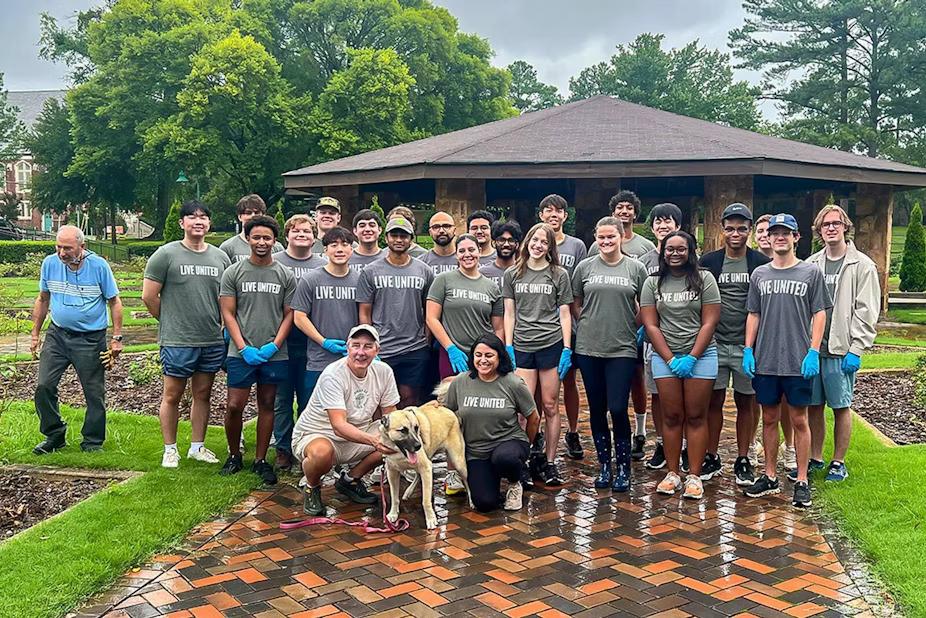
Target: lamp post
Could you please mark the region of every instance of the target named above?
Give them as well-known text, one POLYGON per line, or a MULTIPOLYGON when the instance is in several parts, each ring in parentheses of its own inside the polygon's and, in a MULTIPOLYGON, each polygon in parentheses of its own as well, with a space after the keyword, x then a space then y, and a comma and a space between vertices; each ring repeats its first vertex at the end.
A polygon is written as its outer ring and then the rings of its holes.
MULTIPOLYGON (((185 185, 190 182, 189 178, 188 178, 183 170, 181 170, 175 182, 182 185, 185 185)), ((200 188, 199 183, 197 178, 195 181, 196 193, 196 198, 198 202, 200 199, 200 188)))

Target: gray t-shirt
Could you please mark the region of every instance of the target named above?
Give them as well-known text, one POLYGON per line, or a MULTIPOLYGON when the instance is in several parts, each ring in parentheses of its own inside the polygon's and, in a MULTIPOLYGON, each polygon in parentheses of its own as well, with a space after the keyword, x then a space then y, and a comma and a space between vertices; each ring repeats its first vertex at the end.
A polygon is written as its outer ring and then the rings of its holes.
POLYGON ((423 247, 415 242, 413 242, 408 250, 408 255, 414 258, 420 258, 426 254, 429 251, 423 247))
POLYGON ((484 256, 480 256, 479 260, 480 266, 484 266, 493 262, 494 262, 497 257, 497 251, 493 249, 493 251, 488 255, 484 256))
POLYGON ((428 300, 434 301, 442 305, 441 323, 454 344, 462 351, 467 354, 477 339, 486 334, 494 332, 492 325, 492 316, 503 316, 503 304, 499 289, 492 281, 481 275, 476 279, 471 279, 457 269, 436 275, 428 293, 428 300))
POLYGON ((508 269, 503 277, 502 292, 503 298, 510 298, 515 300, 515 322, 513 338, 513 344, 516 349, 523 352, 534 352, 552 346, 563 339, 559 310, 560 306, 570 304, 573 299, 572 286, 565 268, 557 267, 554 271, 549 265, 538 271, 525 267, 522 277, 516 278, 515 268, 508 269))
MULTIPOLYGON (((845 260, 845 256, 836 260, 824 259, 824 280, 827 292, 832 302, 835 298, 836 288, 839 275, 845 260)), ((833 308, 831 304, 826 311, 827 316, 825 329, 821 347, 821 356, 829 358, 835 357, 829 353, 828 341, 831 325, 833 308)))
POLYGON ((419 260, 413 258, 404 266, 396 266, 384 258, 372 263, 365 268, 360 276, 357 289, 357 303, 372 303, 372 322, 380 334, 381 344, 380 357, 387 358, 427 347, 427 339, 425 331, 424 306, 427 294, 434 277, 429 267, 419 260))
POLYGON ((442 273, 454 270, 459 267, 455 253, 445 256, 438 255, 431 250, 423 255, 419 259, 430 267, 434 275, 436 276, 442 273))
POLYGON ((273 259, 289 269, 292 273, 297 282, 305 276, 308 272, 325 266, 328 262, 326 257, 314 254, 310 254, 308 258, 298 259, 291 256, 284 251, 273 254, 273 259))
MULTIPOLYGON (((247 260, 251 254, 251 249, 249 243, 237 233, 236 235, 224 241, 220 244, 219 249, 226 253, 230 260, 233 264, 240 261, 247 260)), ((283 245, 278 241, 274 243, 273 253, 284 251, 283 245)))
POLYGON ((161 346, 172 347, 205 347, 224 344, 221 315, 218 298, 223 274, 230 265, 229 257, 216 247, 207 244, 205 252, 191 251, 178 240, 159 247, 147 262, 143 278, 161 283, 158 341, 161 346))
POLYGON ((659 272, 659 254, 658 250, 654 248, 654 249, 643 254, 635 258, 643 264, 648 275, 653 275, 659 272))
POLYGON ((465 373, 461 374, 452 381, 447 394, 446 407, 455 411, 460 421, 465 443, 467 459, 488 459, 495 448, 503 441, 517 440, 527 443, 528 437, 519 422, 519 415, 528 417, 535 412, 536 406, 532 394, 518 375, 511 371, 489 383, 465 373))
POLYGON ((747 312, 760 314, 758 334, 754 350, 757 374, 780 376, 802 376, 801 365, 811 342, 811 327, 814 314, 832 306, 826 290, 823 272, 817 267, 802 261, 789 268, 777 269, 768 263, 757 268, 752 273, 747 300, 747 312))
POLYGON ((378 253, 373 255, 365 255, 358 253, 355 249, 348 262, 350 269, 358 273, 362 272, 366 266, 374 262, 384 259, 388 252, 384 249, 380 249, 378 253))
POLYGON ((746 257, 734 259, 724 256, 721 273, 717 282, 721 297, 721 316, 715 332, 716 340, 722 344, 738 345, 742 346, 745 340, 746 302, 749 286, 750 276, 746 257))
MULTIPOLYGON (((654 243, 645 237, 635 233, 630 240, 624 239, 621 246, 621 250, 623 254, 633 258, 638 258, 646 253, 655 249, 654 243)), ((599 254, 599 249, 595 241, 589 249, 589 256, 599 254)))
POLYGON ((566 234, 563 241, 557 245, 557 249, 559 257, 560 263, 567 271, 571 278, 579 263, 588 256, 588 251, 584 243, 577 238, 566 234))
MULTIPOLYGON (((702 326, 701 312, 703 305, 720 304, 721 298, 715 278, 709 271, 699 270, 702 283, 702 291, 700 295, 694 290, 689 290, 686 277, 667 276, 662 284, 661 289, 657 289, 659 277, 653 276, 647 278, 641 296, 641 306, 655 306, 659 317, 659 326, 673 355, 685 355, 690 354, 702 326)), ((713 336, 709 345, 714 343, 713 336)))
POLYGON ((495 261, 480 267, 480 273, 492 281, 501 291, 502 283, 502 279, 507 268, 502 268, 498 266, 495 261))
POLYGON ((593 256, 584 260, 578 265, 572 278, 573 297, 582 301, 575 347, 576 354, 605 358, 637 358, 636 334, 637 330, 636 319, 637 307, 642 289, 647 277, 644 266, 637 261, 624 257, 617 264, 609 265, 598 256, 593 256))
MULTIPOLYGON (((344 277, 337 277, 322 268, 310 272, 298 282, 292 301, 292 310, 304 312, 324 338, 346 340, 350 329, 359 323, 356 299, 356 288, 361 274, 351 270, 344 277)), ((306 340, 307 358, 306 370, 311 371, 321 371, 334 361, 340 359, 343 355, 330 353, 304 335, 306 340)))
MULTIPOLYGON (((290 305, 296 286, 295 280, 289 269, 275 261, 266 266, 255 265, 249 259, 232 265, 223 274, 221 286, 220 297, 236 297, 236 319, 246 344, 258 348, 274 340, 282 322, 284 307, 290 305)), ((288 360, 288 346, 285 340, 269 361, 288 360)), ((234 342, 230 341, 228 347, 228 357, 239 358, 240 354, 234 342)))

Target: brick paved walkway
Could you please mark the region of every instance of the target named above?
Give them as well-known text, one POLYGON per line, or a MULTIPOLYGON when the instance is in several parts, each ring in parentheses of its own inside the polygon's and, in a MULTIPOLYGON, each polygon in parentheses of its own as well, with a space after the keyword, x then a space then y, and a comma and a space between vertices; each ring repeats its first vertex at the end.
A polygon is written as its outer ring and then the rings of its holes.
MULTIPOLYGON (((445 498, 442 491, 434 492, 441 528, 429 534, 424 528, 419 496, 402 506, 413 527, 401 535, 367 535, 344 526, 306 528, 283 534, 277 528, 278 522, 301 515, 301 492, 289 485, 270 492, 255 492, 226 518, 201 526, 189 538, 183 555, 159 556, 150 564, 126 575, 115 588, 83 610, 80 616, 141 617, 163 615, 190 617, 255 615, 264 618, 342 616, 530 616, 699 616, 871 616, 891 613, 880 603, 868 605, 879 596, 853 566, 841 561, 810 515, 791 509, 788 490, 773 499, 748 500, 735 488, 729 470, 733 420, 729 417, 725 426, 726 475, 706 484, 706 498, 698 504, 654 494, 654 487, 663 474, 634 463, 634 487, 629 494, 619 495, 593 489, 592 452, 583 462, 564 465, 572 480, 563 488, 526 493, 522 512, 481 515, 466 509, 463 497, 445 498)), ((328 488, 322 493, 329 507, 351 521, 366 514, 328 488)), ((379 506, 365 513, 379 519, 379 506)))

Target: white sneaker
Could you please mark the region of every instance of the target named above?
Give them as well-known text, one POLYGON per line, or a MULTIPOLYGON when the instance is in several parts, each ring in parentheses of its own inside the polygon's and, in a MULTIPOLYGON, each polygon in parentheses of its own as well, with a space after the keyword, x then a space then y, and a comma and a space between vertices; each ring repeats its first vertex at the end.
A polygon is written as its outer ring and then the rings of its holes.
POLYGON ((243 455, 246 451, 246 446, 244 438, 242 433, 242 435, 240 441, 240 453, 243 455))
POLYGON ((408 469, 402 472, 402 476, 406 481, 410 483, 414 483, 417 479, 418 475, 415 470, 408 469))
POLYGON ((177 450, 165 450, 162 457, 162 467, 167 468, 178 468, 181 458, 177 450))
POLYGON ((379 484, 383 477, 384 471, 383 466, 378 466, 369 474, 369 480, 370 484, 379 484))
POLYGON ((779 447, 783 457, 783 465, 786 470, 792 470, 797 468, 796 453, 795 447, 787 447, 783 442, 779 447))
POLYGON ((506 496, 503 508, 509 511, 516 511, 521 509, 523 505, 523 489, 520 482, 514 482, 509 485, 506 496))
POLYGON ((219 461, 213 452, 212 452, 204 446, 202 446, 195 451, 189 449, 187 457, 194 460, 212 464, 217 464, 219 461))
POLYGON ((451 496, 459 494, 465 491, 465 487, 459 474, 454 469, 447 472, 445 479, 445 495, 451 496))

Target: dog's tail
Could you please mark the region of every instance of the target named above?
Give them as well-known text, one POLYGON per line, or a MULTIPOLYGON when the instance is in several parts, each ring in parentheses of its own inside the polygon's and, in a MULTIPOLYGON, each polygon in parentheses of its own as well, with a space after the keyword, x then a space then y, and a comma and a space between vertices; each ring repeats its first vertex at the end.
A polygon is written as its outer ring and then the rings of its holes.
POLYGON ((451 377, 444 380, 437 385, 433 392, 439 405, 445 405, 447 393, 451 382, 454 377, 451 377))

